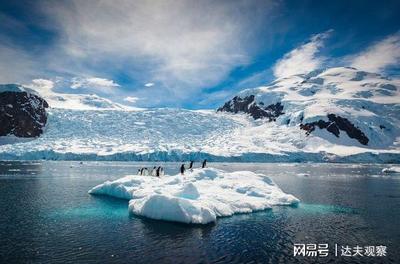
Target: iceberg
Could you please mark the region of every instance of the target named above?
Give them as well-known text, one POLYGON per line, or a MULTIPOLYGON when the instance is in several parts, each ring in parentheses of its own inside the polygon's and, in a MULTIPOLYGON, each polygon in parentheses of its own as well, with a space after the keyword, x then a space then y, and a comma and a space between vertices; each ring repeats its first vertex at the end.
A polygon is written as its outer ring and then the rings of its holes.
POLYGON ((204 224, 215 222, 218 217, 230 216, 237 213, 248 213, 268 209, 280 205, 295 205, 299 203, 299 199, 289 194, 284 193, 270 178, 262 174, 258 174, 248 171, 227 172, 222 170, 211 168, 189 170, 185 175, 166 175, 160 178, 149 176, 129 175, 114 181, 107 181, 91 189, 88 194, 106 195, 129 200, 129 212, 136 215, 158 220, 174 221, 189 224, 204 224))
POLYGON ((381 171, 384 173, 400 173, 400 166, 392 166, 394 167, 385 168, 381 171))

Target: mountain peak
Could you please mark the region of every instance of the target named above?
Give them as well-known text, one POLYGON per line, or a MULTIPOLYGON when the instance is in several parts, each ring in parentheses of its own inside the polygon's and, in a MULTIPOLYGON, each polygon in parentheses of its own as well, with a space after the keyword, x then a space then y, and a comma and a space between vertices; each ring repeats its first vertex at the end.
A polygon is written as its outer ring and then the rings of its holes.
POLYGON ((312 133, 329 141, 341 144, 353 145, 389 146, 393 145, 400 131, 399 123, 400 111, 400 80, 387 78, 377 73, 366 72, 350 67, 336 67, 313 71, 307 74, 295 75, 278 79, 266 86, 243 90, 231 100, 225 103, 218 111, 249 114, 255 119, 261 119, 267 117, 267 121, 275 121, 279 124, 291 127, 296 127, 306 130, 307 136, 312 133), (279 105, 279 111, 272 111, 275 107, 279 105), (347 139, 343 141, 343 134, 347 139))
POLYGON ((51 108, 56 108, 76 110, 122 110, 129 111, 142 110, 139 108, 131 107, 114 102, 106 98, 101 97, 95 94, 72 94, 55 92, 52 88, 41 89, 41 87, 36 87, 27 85, 13 84, 0 84, 0 92, 25 92, 39 96, 46 100, 51 108))

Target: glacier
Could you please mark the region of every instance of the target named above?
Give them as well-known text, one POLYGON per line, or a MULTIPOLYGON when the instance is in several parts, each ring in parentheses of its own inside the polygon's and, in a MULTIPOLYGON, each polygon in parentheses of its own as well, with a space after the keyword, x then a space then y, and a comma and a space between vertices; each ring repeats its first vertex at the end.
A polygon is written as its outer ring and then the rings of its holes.
POLYGON ((166 175, 161 177, 130 175, 114 181, 107 181, 89 190, 89 194, 104 195, 129 200, 129 213, 153 219, 179 222, 189 224, 205 224, 216 221, 217 217, 230 216, 237 213, 248 213, 268 209, 278 205, 295 205, 300 202, 296 197, 285 193, 267 176, 247 171, 238 171, 229 173, 222 170, 211 168, 189 170, 185 175, 166 175))
MULTIPOLYGON (((238 115, 226 113, 217 113, 213 111, 198 111, 179 109, 153 109, 138 111, 125 111, 111 110, 107 111, 50 109, 44 134, 40 137, 32 140, 12 140, 8 137, 0 138, 0 159, 7 160, 70 160, 167 161, 200 160, 206 158, 210 161, 259 162, 301 162, 305 161, 324 162, 363 162, 398 163, 400 159, 399 149, 375 148, 362 146, 342 145, 314 135, 307 136, 295 126, 285 126, 260 120, 256 121, 245 115, 238 115)), ((336 140, 332 135, 330 140, 336 140)))
POLYGON ((255 119, 245 113, 218 112, 214 110, 192 110, 168 108, 158 108, 144 109, 125 107, 94 95, 67 94, 57 93, 46 87, 37 92, 49 101, 48 118, 44 133, 38 138, 30 140, 21 140, 9 136, 0 138, 0 160, 67 160, 174 161, 207 159, 211 161, 226 162, 331 162, 400 163, 400 81, 382 76, 378 74, 359 71, 353 68, 339 67, 316 71, 304 75, 296 75, 276 80, 269 85, 245 90, 239 93, 240 96, 255 95, 256 103, 271 104, 279 102, 283 105, 283 114, 279 115, 274 122, 264 119, 255 119), (368 144, 362 144, 342 131, 337 137, 324 129, 317 128, 310 134, 299 128, 301 124, 327 119, 327 114, 334 114, 348 119, 369 138, 368 144))

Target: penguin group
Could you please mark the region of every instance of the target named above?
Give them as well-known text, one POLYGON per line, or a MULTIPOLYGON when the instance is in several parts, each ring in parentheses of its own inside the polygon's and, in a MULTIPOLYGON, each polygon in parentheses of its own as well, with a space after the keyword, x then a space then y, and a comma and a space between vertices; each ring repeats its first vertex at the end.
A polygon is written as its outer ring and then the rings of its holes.
MULTIPOLYGON (((164 168, 160 166, 157 167, 155 165, 151 171, 146 167, 139 168, 137 172, 137 175, 142 176, 151 176, 160 177, 164 175, 164 168)), ((180 168, 180 172, 183 176, 186 170, 185 164, 183 163, 180 168)), ((188 169, 189 171, 193 171, 193 169, 194 161, 190 161, 190 163, 188 169)), ((202 163, 201 168, 205 168, 207 165, 207 161, 205 158, 202 163)))
POLYGON ((139 169, 138 170, 137 175, 144 176, 154 176, 159 177, 164 175, 164 168, 160 166, 156 167, 155 165, 151 171, 151 172, 146 168, 148 167, 143 167, 139 169))
MULTIPOLYGON (((180 168, 180 171, 181 175, 184 175, 185 171, 186 171, 185 164, 183 163, 180 168)), ((190 161, 190 163, 188 169, 188 170, 193 171, 193 169, 194 161, 190 161)), ((207 164, 207 160, 205 159, 204 161, 203 159, 202 166, 200 167, 205 168, 207 164)))

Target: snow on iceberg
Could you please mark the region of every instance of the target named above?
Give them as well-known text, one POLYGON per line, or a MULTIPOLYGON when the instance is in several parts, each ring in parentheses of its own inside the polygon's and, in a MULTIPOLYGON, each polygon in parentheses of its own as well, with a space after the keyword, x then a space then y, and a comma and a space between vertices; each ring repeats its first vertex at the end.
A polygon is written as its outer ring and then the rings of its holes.
POLYGON ((212 168, 196 169, 183 176, 179 174, 174 176, 165 176, 161 178, 145 176, 130 175, 114 181, 107 181, 91 189, 88 193, 106 195, 129 200, 129 211, 134 214, 154 219, 196 224, 205 224, 216 221, 216 217, 230 216, 236 213, 247 213, 271 208, 275 205, 294 205, 300 202, 297 198, 289 194, 284 193, 269 177, 248 171, 228 172, 212 168))
POLYGON ((392 166, 394 167, 385 168, 381 171, 384 173, 400 173, 400 166, 392 166))

